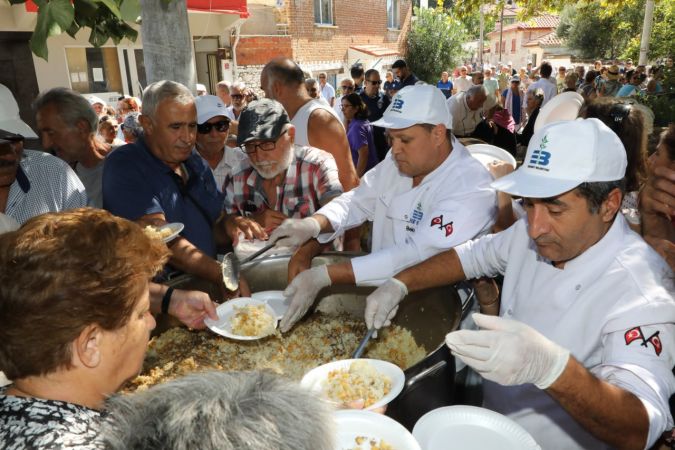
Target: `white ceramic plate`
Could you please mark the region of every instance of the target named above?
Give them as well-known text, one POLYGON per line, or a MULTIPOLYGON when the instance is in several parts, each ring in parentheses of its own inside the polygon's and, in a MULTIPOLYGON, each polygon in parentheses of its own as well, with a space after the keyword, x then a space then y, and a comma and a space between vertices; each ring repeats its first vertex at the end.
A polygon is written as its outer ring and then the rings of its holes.
POLYGON ((466 147, 473 157, 482 163, 487 169, 488 164, 496 160, 510 163, 515 170, 516 164, 516 160, 512 155, 502 148, 488 144, 473 144, 466 147))
POLYGON ((421 450, 420 446, 411 433, 400 424, 387 416, 369 411, 357 410, 340 410, 335 413, 335 420, 337 433, 334 446, 335 450, 358 449, 370 449, 369 440, 373 439, 379 444, 383 440, 397 450, 421 450), (356 437, 364 437, 369 439, 359 447, 356 443, 356 437))
POLYGON ((571 120, 575 120, 584 102, 583 96, 575 92, 564 92, 555 96, 541 108, 534 126, 534 133, 548 124, 559 121, 571 120))
POLYGON ((164 226, 157 227, 157 231, 160 232, 165 229, 169 229, 173 232, 166 237, 162 238, 163 242, 167 243, 175 239, 184 228, 184 224, 176 222, 177 223, 171 223, 163 225, 164 226))
POLYGON ((266 303, 275 311, 277 319, 281 319, 284 315, 288 309, 290 305, 290 298, 285 298, 282 291, 271 290, 269 291, 263 291, 257 292, 252 294, 252 298, 263 301, 266 303))
POLYGON ((236 312, 234 307, 244 307, 250 305, 264 305, 268 313, 275 318, 274 327, 276 328, 278 324, 275 311, 263 301, 247 297, 242 297, 227 301, 217 307, 218 321, 207 318, 204 321, 205 325, 212 331, 225 337, 237 340, 255 340, 263 338, 269 335, 253 336, 246 336, 234 334, 231 327, 231 320, 236 312))
POLYGON ((404 386, 405 378, 403 371, 397 366, 391 363, 381 360, 361 358, 363 359, 348 359, 331 362, 320 366, 307 372, 301 381, 301 385, 316 391, 322 392, 324 387, 324 382, 328 377, 328 373, 335 370, 348 369, 354 361, 365 361, 369 363, 381 374, 389 377, 391 381, 391 388, 389 392, 378 401, 366 408, 366 410, 376 409, 386 405, 399 395, 404 386))
POLYGON ((541 450, 541 448, 525 429, 512 420, 501 414, 484 408, 462 405, 457 405, 438 408, 431 411, 420 418, 413 428, 413 435, 424 450, 446 450, 452 442, 452 447, 464 450, 479 450, 490 449, 511 450, 541 450))

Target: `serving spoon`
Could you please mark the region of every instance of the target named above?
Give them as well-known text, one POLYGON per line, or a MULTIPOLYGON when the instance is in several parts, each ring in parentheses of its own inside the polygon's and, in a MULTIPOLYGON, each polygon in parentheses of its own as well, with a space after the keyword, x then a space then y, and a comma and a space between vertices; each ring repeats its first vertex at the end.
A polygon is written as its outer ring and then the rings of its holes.
POLYGON ((231 291, 235 291, 239 287, 239 282, 241 265, 249 262, 266 252, 275 246, 276 240, 266 245, 258 251, 240 261, 234 253, 235 252, 230 252, 225 255, 221 264, 221 269, 223 282, 226 288, 231 291))

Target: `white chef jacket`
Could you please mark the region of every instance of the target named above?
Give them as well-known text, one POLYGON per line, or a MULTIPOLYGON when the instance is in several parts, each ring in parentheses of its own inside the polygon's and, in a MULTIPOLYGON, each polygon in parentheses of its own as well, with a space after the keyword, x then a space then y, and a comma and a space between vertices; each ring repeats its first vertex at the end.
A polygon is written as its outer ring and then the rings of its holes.
POLYGON ((345 231, 369 220, 373 221, 372 254, 351 259, 357 284, 375 285, 380 284, 402 270, 469 239, 488 232, 494 221, 497 213, 496 192, 488 186, 492 181, 491 175, 466 149, 462 144, 455 140, 451 154, 416 187, 412 187, 412 177, 401 174, 391 153, 380 163, 364 175, 359 186, 353 190, 333 200, 316 213, 327 217, 336 233, 319 235, 319 242, 327 242, 345 231))
MULTIPOLYGON (((671 371, 675 360, 675 302, 672 296, 673 289, 672 272, 660 256, 629 228, 622 214, 618 214, 606 235, 594 245, 559 269, 538 254, 534 243, 527 234, 527 219, 521 219, 505 231, 468 242, 456 248, 463 269, 468 279, 486 275, 504 274, 500 315, 526 323, 551 340, 569 350, 574 357, 597 377, 631 392, 641 400, 648 412, 650 424, 647 448, 673 423, 667 400, 675 390, 675 379, 671 371)), ((588 433, 548 394, 532 385, 504 386, 484 380, 484 406, 508 416, 521 424, 544 449, 594 449, 607 447, 588 433)))

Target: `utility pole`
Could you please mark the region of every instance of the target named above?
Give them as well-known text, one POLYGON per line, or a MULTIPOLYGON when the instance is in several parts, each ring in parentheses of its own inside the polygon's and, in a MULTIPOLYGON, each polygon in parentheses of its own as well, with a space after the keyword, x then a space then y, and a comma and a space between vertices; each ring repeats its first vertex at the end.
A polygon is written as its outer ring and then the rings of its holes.
POLYGON ((498 44, 499 48, 499 52, 498 63, 501 63, 502 59, 502 52, 503 48, 502 44, 503 30, 503 23, 504 7, 504 3, 503 1, 501 5, 500 20, 500 27, 499 42, 498 44))
POLYGON ((653 18, 654 0, 647 0, 645 7, 645 14, 643 23, 643 27, 641 39, 640 50, 638 65, 646 65, 648 61, 648 55, 653 18))

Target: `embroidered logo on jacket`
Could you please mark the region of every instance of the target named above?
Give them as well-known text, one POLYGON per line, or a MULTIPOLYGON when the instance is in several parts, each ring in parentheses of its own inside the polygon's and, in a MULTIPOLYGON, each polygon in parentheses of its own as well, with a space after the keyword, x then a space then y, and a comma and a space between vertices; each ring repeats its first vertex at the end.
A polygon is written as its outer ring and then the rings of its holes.
POLYGON ((443 223, 443 215, 442 215, 432 218, 430 225, 432 227, 436 226, 439 228, 437 229, 445 230, 445 237, 450 236, 453 232, 453 222, 451 221, 447 223, 443 223))
POLYGON ((627 331, 624 336, 626 345, 630 345, 633 341, 642 340, 641 345, 647 348, 650 343, 654 348, 656 355, 659 356, 662 351, 662 343, 659 337, 659 331, 657 331, 649 337, 645 338, 640 327, 636 327, 627 331))

